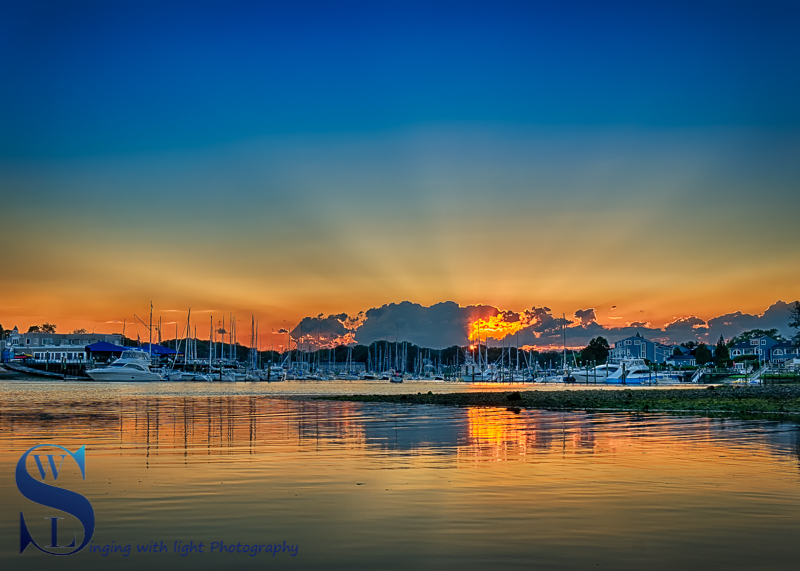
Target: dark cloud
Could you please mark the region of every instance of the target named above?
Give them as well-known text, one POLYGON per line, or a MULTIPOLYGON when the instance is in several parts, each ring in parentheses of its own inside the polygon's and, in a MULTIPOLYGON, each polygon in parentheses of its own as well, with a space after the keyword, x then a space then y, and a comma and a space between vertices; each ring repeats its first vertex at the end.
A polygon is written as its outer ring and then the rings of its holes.
POLYGON ((348 318, 347 314, 342 313, 337 315, 331 315, 324 317, 322 313, 316 317, 306 317, 293 329, 290 334, 292 338, 297 339, 304 337, 318 338, 327 340, 342 337, 349 332, 343 322, 348 318))
POLYGON ((686 334, 688 334, 700 328, 707 328, 707 322, 695 316, 689 316, 687 317, 679 318, 665 326, 664 331, 669 334, 680 332, 686 334))
MULTIPOLYGON (((763 329, 778 328, 785 336, 791 334, 788 325, 788 309, 791 304, 780 301, 774 304, 760 316, 735 312, 705 321, 697 316, 681 317, 661 328, 651 327, 649 322, 637 321, 617 328, 598 325, 594 308, 574 311, 579 324, 562 317, 554 317, 550 308, 534 306, 521 312, 504 311, 492 306, 479 305, 462 307, 451 301, 439 303, 428 307, 407 301, 371 309, 353 316, 343 314, 305 318, 292 332, 292 337, 299 337, 301 326, 304 335, 321 335, 328 339, 344 338, 348 333, 354 333, 348 338, 365 345, 378 340, 401 340, 432 348, 468 344, 469 325, 476 320, 501 317, 507 322, 521 324, 519 332, 511 336, 513 343, 542 347, 559 347, 566 341, 567 346, 584 346, 594 337, 603 336, 611 343, 638 333, 647 338, 667 344, 675 344, 691 340, 715 343, 720 335, 728 339, 746 330, 757 328, 763 329)), ((500 343, 497 339, 491 339, 489 344, 500 343)))
POLYGON ((591 323, 596 321, 596 316, 594 308, 590 308, 585 310, 578 310, 574 312, 574 317, 580 320, 580 325, 585 326, 591 323))
POLYGON ((460 307, 457 303, 450 301, 440 303, 427 307, 407 301, 396 304, 388 304, 378 308, 373 308, 365 312, 363 324, 356 330, 356 340, 360 343, 367 344, 379 340, 392 340, 408 341, 428 347, 443 347, 455 345, 465 345, 468 341, 468 325, 476 319, 492 317, 500 313, 498 309, 490 306, 474 306, 460 307))
POLYGON ((776 328, 787 337, 791 335, 791 331, 788 326, 788 315, 789 307, 795 303, 778 301, 767 309, 762 315, 755 315, 736 312, 713 318, 708 321, 709 329, 709 335, 713 337, 715 343, 721 334, 726 339, 736 336, 743 331, 757 328, 766 330, 776 328))
POLYGON ((526 310, 525 314, 530 324, 524 331, 532 333, 546 333, 561 330, 562 326, 567 326, 572 323, 564 317, 560 318, 554 318, 549 307, 544 306, 539 308, 535 306, 530 310, 526 310))

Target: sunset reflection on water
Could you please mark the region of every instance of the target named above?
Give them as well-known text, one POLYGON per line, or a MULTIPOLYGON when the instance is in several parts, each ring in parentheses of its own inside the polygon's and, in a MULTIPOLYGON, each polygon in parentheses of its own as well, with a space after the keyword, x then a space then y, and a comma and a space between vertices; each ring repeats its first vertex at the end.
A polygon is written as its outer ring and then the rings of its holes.
MULTIPOLYGON (((467 408, 350 403, 253 395, 116 395, 111 391, 52 395, 31 389, 22 398, 6 399, 0 409, 2 528, 2 560, 18 568, 37 568, 45 555, 18 552, 18 512, 39 513, 16 490, 12 471, 21 452, 36 444, 51 442, 73 449, 87 445, 87 482, 66 479, 92 501, 98 520, 94 542, 209 539, 259 541, 269 537, 301 545, 297 558, 269 560, 271 566, 310 568, 407 568, 411 566, 463 567, 504 565, 527 567, 533 559, 550 569, 600 564, 621 568, 699 568, 713 564, 790 566, 789 539, 800 530, 798 427, 792 423, 661 415, 571 413, 497 408, 467 408)), ((215 568, 221 561, 211 556, 173 557, 148 558, 150 567, 215 568)), ((81 551, 60 565, 102 568, 112 560, 81 551)), ((139 567, 144 556, 114 559, 114 566, 139 567)), ((236 566, 264 566, 258 559, 240 558, 236 566)))

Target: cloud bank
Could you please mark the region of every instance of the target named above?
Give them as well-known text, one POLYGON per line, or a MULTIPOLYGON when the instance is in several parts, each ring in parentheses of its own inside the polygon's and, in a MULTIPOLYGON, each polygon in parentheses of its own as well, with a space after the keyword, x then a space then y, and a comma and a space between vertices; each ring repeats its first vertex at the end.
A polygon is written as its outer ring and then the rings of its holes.
POLYGON ((696 316, 685 316, 659 327, 654 327, 648 322, 632 322, 616 327, 597 324, 595 308, 576 309, 572 320, 554 316, 550 308, 534 306, 521 312, 501 309, 486 305, 461 306, 451 300, 427 306, 407 301, 369 309, 352 316, 345 313, 304 318, 291 332, 292 338, 320 347, 357 343, 366 345, 379 340, 404 341, 431 348, 468 344, 472 341, 489 337, 491 345, 504 338, 509 343, 541 349, 561 346, 565 341, 568 346, 585 346, 593 337, 602 336, 611 342, 636 334, 667 344, 674 344, 692 340, 714 344, 720 336, 728 339, 746 330, 776 328, 787 337, 791 334, 788 324, 788 309, 794 302, 777 301, 761 314, 747 314, 738 311, 713 318, 706 321, 696 316))

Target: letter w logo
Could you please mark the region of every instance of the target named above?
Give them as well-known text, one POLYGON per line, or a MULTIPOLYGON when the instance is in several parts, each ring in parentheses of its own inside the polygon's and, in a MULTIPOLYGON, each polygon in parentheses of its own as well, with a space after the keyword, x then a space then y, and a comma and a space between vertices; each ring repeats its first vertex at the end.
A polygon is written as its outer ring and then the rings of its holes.
MULTIPOLYGON (((54 459, 54 455, 47 455, 54 480, 57 480, 59 474, 63 465, 64 460, 66 456, 64 455, 60 455, 61 461, 57 469, 56 464, 54 459)), ((46 478, 47 471, 45 467, 42 463, 41 459, 41 455, 34 455, 34 458, 40 473, 43 482, 46 478)))

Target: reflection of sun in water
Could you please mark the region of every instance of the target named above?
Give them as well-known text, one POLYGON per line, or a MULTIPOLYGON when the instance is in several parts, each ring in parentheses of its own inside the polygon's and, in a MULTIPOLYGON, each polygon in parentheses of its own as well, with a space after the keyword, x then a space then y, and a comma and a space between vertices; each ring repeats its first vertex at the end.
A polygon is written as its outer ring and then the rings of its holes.
MULTIPOLYGON (((531 438, 528 434, 527 425, 524 419, 511 411, 502 411, 495 409, 471 407, 467 410, 468 428, 468 440, 469 444, 466 455, 485 458, 490 455, 497 459, 507 455, 509 451, 516 450, 518 455, 524 455, 531 445, 531 438)), ((462 450, 458 450, 461 456, 462 450)))
MULTIPOLYGON (((519 414, 509 410, 473 407, 466 411, 468 423, 468 446, 459 448, 459 459, 466 459, 476 461, 497 461, 514 458, 523 459, 538 452, 559 449, 570 455, 577 454, 595 453, 598 444, 594 430, 585 420, 577 420, 573 417, 565 423, 553 414, 540 415, 535 413, 519 414)), ((614 452, 618 444, 616 437, 603 437, 604 450, 614 452)))

